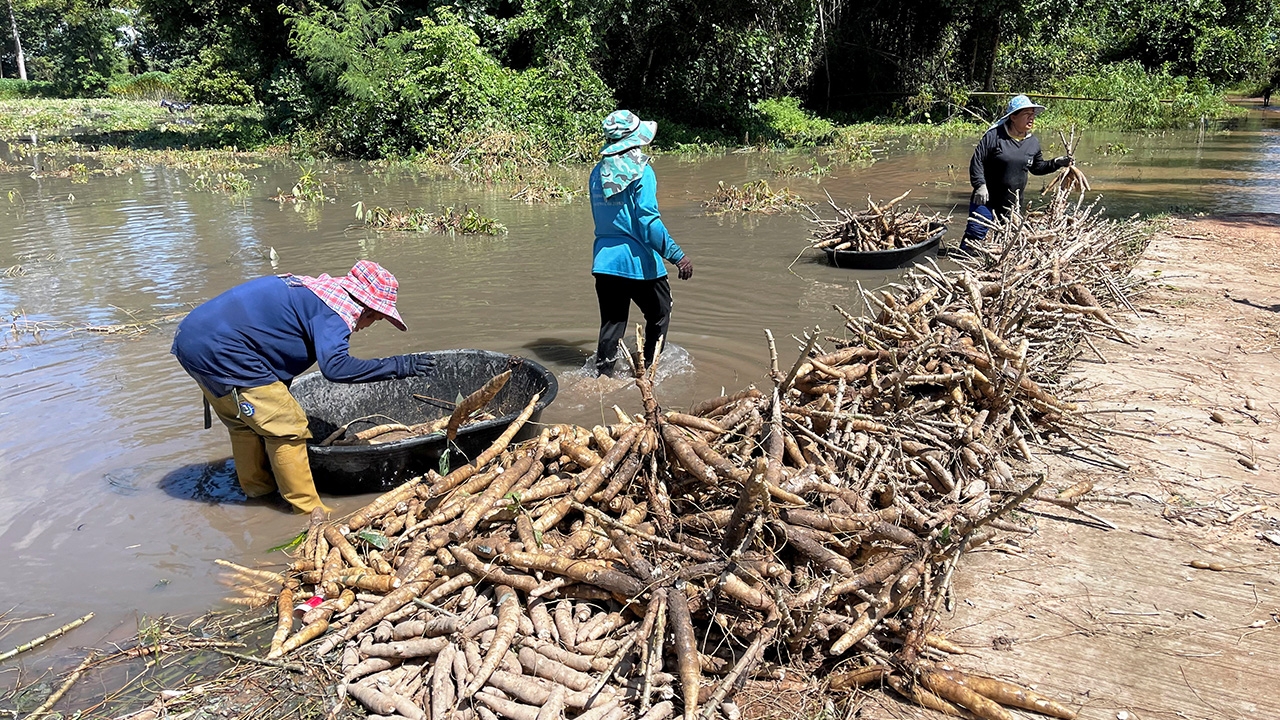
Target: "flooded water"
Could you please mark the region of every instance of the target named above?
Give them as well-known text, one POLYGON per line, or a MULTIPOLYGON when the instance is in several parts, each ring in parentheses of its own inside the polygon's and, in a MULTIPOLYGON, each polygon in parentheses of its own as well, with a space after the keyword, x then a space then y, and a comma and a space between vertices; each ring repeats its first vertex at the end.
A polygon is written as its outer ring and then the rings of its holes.
MULTIPOLYGON (((244 171, 255 183, 244 201, 192 189, 194 172, 161 168, 75 180, 0 175, 0 273, 0 307, 14 322, 0 338, 0 604, 14 618, 55 612, 41 632, 93 610, 98 618, 65 642, 87 645, 140 614, 200 612, 223 597, 214 558, 253 562, 297 533, 303 521, 269 505, 246 504, 233 478, 225 429, 203 430, 199 393, 168 352, 175 324, 163 322, 142 333, 70 331, 69 327, 139 324, 176 314, 246 279, 277 272, 342 274, 359 258, 375 259, 398 275, 407 334, 381 324, 352 338, 353 354, 364 357, 449 348, 483 348, 532 357, 558 374, 561 392, 542 420, 589 424, 612 418, 611 404, 636 411, 640 399, 624 382, 593 379, 582 369, 595 344, 598 316, 590 272, 590 206, 581 197, 564 206, 531 206, 509 200, 510 187, 489 188, 347 165, 317 166, 335 202, 298 209, 266 199, 299 179, 298 164, 285 162, 244 171), (355 202, 385 206, 476 206, 508 225, 508 236, 487 238, 372 233, 354 224, 355 202)), ((765 178, 819 201, 825 191, 840 205, 862 207, 869 192, 881 200, 911 189, 911 200, 939 213, 963 215, 968 195, 967 166, 973 139, 918 152, 907 148, 885 153, 871 168, 834 167, 821 181, 773 178, 774 168, 811 165, 809 158, 752 153, 693 160, 663 157, 654 160, 664 221, 696 265, 692 281, 672 280, 675 308, 658 398, 672 408, 763 380, 769 363, 764 329, 773 330, 784 365, 797 355, 795 336, 817 323, 826 334, 841 332, 834 303, 856 312, 856 284, 881 285, 887 276, 832 268, 806 245, 810 225, 801 217, 710 216, 700 206, 716 185, 765 178)), ((1138 134, 1087 134, 1077 153, 1109 213, 1280 211, 1280 113, 1256 114, 1227 132, 1138 134)), ((325 499, 342 514, 362 505, 367 496, 325 499)), ((0 639, 7 647, 38 633, 32 622, 0 639)))

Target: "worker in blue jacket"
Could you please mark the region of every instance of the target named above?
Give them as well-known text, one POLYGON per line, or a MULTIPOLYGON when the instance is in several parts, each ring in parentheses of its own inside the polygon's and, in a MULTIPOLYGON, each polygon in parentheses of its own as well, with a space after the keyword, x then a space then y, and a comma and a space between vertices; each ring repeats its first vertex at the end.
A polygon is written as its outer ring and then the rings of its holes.
POLYGON ((667 333, 672 305, 672 298, 664 260, 676 265, 680 279, 687 280, 693 276, 693 263, 674 240, 661 220, 656 197, 656 177, 642 148, 653 141, 657 123, 641 120, 629 110, 617 110, 603 120, 605 144, 601 152, 602 158, 590 174, 589 187, 595 230, 592 271, 600 310, 601 323, 595 366, 601 375, 612 375, 618 355, 618 345, 625 332, 631 302, 639 307, 646 321, 644 355, 646 366, 653 362, 657 344, 667 333))
POLYGON ((366 360, 349 356, 349 336, 384 318, 402 331, 407 329, 395 306, 398 284, 394 276, 376 263, 362 259, 345 277, 267 276, 243 283, 198 306, 179 324, 171 351, 199 386, 207 402, 228 429, 238 481, 246 495, 254 498, 277 491, 300 513, 318 507, 328 511, 317 495, 309 464, 306 442, 311 436, 305 412, 289 392, 290 381, 315 363, 330 382, 356 383, 434 374, 434 359, 421 353, 366 360))
POLYGON ((1044 175, 1071 164, 1072 158, 1064 156, 1044 161, 1039 140, 1032 132, 1036 115, 1046 108, 1033 102, 1025 95, 1017 95, 1009 101, 1005 113, 983 136, 976 147, 970 162, 970 178, 973 189, 969 210, 970 217, 962 242, 962 249, 967 248, 967 240, 984 240, 989 228, 977 218, 991 221, 997 216, 1006 221, 1025 190, 1029 174, 1044 175))

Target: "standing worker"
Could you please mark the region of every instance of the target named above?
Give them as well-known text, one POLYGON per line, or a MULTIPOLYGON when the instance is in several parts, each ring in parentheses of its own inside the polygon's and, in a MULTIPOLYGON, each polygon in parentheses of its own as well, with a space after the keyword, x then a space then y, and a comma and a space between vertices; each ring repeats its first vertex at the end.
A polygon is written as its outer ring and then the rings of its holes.
POLYGON ((306 440, 311 437, 305 412, 288 391, 292 379, 317 361, 324 377, 333 382, 355 383, 433 374, 435 361, 428 355, 412 354, 365 361, 349 356, 349 336, 384 318, 403 331, 407 329, 395 306, 399 283, 391 273, 372 261, 360 260, 343 278, 284 275, 262 277, 239 285, 196 307, 178 326, 171 352, 198 384, 208 404, 228 428, 238 480, 247 497, 259 497, 277 490, 300 513, 318 507, 330 511, 318 498, 309 464, 306 440))
POLYGON ((1038 138, 1031 134, 1037 113, 1046 108, 1033 102, 1025 95, 1017 95, 1009 101, 1005 113, 983 136, 976 147, 970 163, 970 178, 973 189, 969 210, 969 218, 961 245, 962 250, 967 250, 967 240, 984 240, 989 228, 977 221, 979 217, 991 221, 997 215, 1006 220, 1028 184, 1028 173, 1043 175, 1070 165, 1073 159, 1065 155, 1048 161, 1044 160, 1038 138))
POLYGON ((656 197, 656 177, 642 148, 652 142, 656 128, 655 122, 641 120, 629 110, 617 110, 602 122, 605 139, 601 160, 591 172, 589 184, 595 231, 592 268, 601 317, 596 366, 601 375, 611 376, 617 357, 618 345, 625 332, 631 301, 636 303, 646 319, 644 358, 646 367, 653 362, 657 344, 667 333, 672 305, 672 296, 663 259, 676 265, 681 281, 693 276, 693 264, 669 233, 661 220, 656 197))

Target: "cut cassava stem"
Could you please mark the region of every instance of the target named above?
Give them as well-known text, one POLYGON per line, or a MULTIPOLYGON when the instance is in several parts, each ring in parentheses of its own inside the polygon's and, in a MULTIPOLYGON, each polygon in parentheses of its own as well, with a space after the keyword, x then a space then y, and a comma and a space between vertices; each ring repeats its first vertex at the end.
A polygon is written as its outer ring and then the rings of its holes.
POLYGON ((68 676, 66 680, 39 706, 26 716, 27 720, 36 720, 46 715, 80 677, 88 667, 96 658, 96 653, 91 651, 68 676))
POLYGON ((522 411, 493 443, 470 464, 461 467, 453 471, 430 486, 428 493, 431 497, 438 497, 463 484, 480 469, 485 467, 505 450, 515 436, 532 415, 542 394, 535 392, 522 411))
POLYGON ((452 441, 456 438, 459 427, 465 419, 488 404, 506 384, 511 376, 511 371, 507 370, 489 380, 479 389, 469 395, 457 404, 449 419, 446 430, 446 439, 452 441))
POLYGON ((94 617, 94 613, 91 612, 52 631, 16 647, 9 651, 0 654, 0 662, 32 649, 48 641, 56 638, 84 624, 94 617))

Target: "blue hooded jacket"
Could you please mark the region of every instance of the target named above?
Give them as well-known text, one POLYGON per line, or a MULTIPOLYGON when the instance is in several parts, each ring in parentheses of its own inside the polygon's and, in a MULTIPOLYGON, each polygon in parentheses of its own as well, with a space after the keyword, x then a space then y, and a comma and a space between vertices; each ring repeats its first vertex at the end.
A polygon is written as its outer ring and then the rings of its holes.
POLYGON ((599 163, 590 175, 589 186, 595 229, 592 273, 642 280, 664 278, 667 274, 663 259, 677 264, 684 256, 684 252, 672 238, 661 220, 656 197, 656 177, 651 167, 646 165, 641 176, 620 192, 606 199, 603 192, 599 163))

